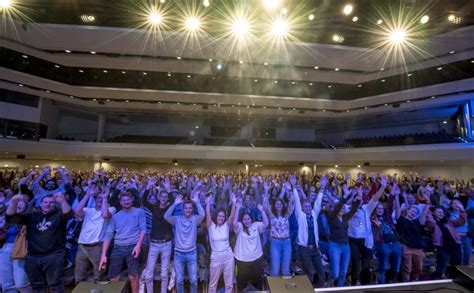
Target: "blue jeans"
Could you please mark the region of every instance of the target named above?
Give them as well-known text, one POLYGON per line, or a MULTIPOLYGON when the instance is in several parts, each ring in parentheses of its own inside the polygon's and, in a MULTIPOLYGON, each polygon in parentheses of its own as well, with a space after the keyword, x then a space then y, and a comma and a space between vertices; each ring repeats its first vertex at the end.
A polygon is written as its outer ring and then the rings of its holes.
POLYGON ((24 266, 25 260, 15 260, 11 259, 14 243, 6 243, 0 250, 0 288, 2 292, 7 293, 14 293, 19 292, 16 290, 29 286, 28 278, 27 278, 24 266))
POLYGON ((271 276, 280 276, 280 267, 283 276, 290 276, 291 249, 291 242, 290 238, 285 240, 273 239, 272 237, 270 245, 271 265, 271 276))
POLYGON ((189 252, 185 252, 175 251, 174 256, 174 261, 173 261, 176 277, 177 293, 185 293, 184 287, 185 267, 187 267, 190 285, 190 293, 197 293, 198 286, 197 273, 198 268, 197 267, 197 254, 196 250, 194 250, 189 252))
POLYGON ((350 259, 350 248, 349 244, 341 244, 330 241, 329 244, 329 250, 330 270, 330 274, 329 278, 330 282, 337 280, 336 285, 341 288, 344 285, 347 273, 349 263, 350 259))
POLYGON ((402 251, 400 242, 394 242, 390 243, 384 243, 376 246, 376 254, 379 261, 378 274, 378 284, 385 284, 385 276, 386 270, 390 267, 392 271, 392 276, 394 280, 398 274, 400 270, 400 265, 401 261, 402 251))
POLYGON ((465 235, 464 235, 462 236, 461 237, 461 265, 465 266, 469 266, 470 264, 470 260, 472 252, 472 240, 469 236, 465 235))
POLYGON ((448 249, 443 247, 437 247, 436 254, 436 269, 431 276, 433 280, 441 279, 444 273, 449 273, 450 273, 450 277, 454 279, 453 274, 457 271, 454 268, 455 265, 459 265, 461 262, 461 248, 458 243, 455 248, 448 249), (452 266, 449 272, 446 271, 450 263, 452 266))

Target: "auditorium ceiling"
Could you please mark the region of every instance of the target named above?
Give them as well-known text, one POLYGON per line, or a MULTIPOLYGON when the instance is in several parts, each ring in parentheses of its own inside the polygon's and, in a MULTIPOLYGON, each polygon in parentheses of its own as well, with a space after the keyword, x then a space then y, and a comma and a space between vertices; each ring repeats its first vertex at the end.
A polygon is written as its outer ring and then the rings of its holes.
POLYGON ((460 103, 474 92, 474 1, 422 1, 418 0, 388 1, 355 0, 351 1, 268 1, 182 0, 128 1, 80 0, 74 1, 14 0, 9 8, 1 8, 0 51, 0 88, 49 98, 62 103, 111 111, 123 109, 171 112, 204 112, 210 109, 222 113, 269 115, 282 111, 293 111, 302 115, 324 115, 331 113, 341 116, 368 110, 374 113, 387 111, 387 106, 416 108, 460 103), (276 5, 271 9, 262 5, 268 2, 276 5))

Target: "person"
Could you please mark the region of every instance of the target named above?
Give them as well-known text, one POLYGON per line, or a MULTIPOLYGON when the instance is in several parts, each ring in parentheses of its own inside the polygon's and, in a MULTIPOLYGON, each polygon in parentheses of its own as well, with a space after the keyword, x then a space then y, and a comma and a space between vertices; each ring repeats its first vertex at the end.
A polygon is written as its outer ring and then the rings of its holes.
MULTIPOLYGON (((12 259, 12 253, 16 238, 24 226, 20 225, 5 223, 3 227, 0 230, 0 286, 1 292, 8 293, 13 293, 17 292, 24 293, 31 292, 31 287, 28 280, 25 269, 25 259, 12 259)), ((25 212, 27 207, 27 201, 22 200, 17 203, 17 213, 21 214, 25 212)))
POLYGON ((115 207, 108 207, 108 201, 109 189, 104 187, 101 193, 94 185, 90 184, 85 195, 76 206, 75 213, 83 222, 78 241, 78 249, 75 260, 75 268, 74 272, 76 284, 87 279, 88 269, 92 264, 94 280, 97 281, 102 277, 99 265, 101 256, 102 242, 110 219, 115 212, 115 207), (95 203, 95 207, 91 208, 85 207, 91 198, 94 198, 95 203))
POLYGON ((114 245, 110 254, 109 275, 112 281, 118 281, 122 270, 122 266, 125 261, 128 271, 128 276, 130 283, 132 293, 138 293, 139 283, 139 257, 141 252, 141 248, 146 232, 146 222, 144 210, 133 206, 133 194, 126 192, 122 192, 118 198, 122 209, 117 213, 113 215, 107 229, 102 246, 102 250, 101 259, 99 265, 99 269, 104 269, 107 263, 107 251, 112 240, 114 240, 114 245))
POLYGON ((147 292, 154 292, 154 275, 156 263, 161 254, 161 293, 166 293, 168 289, 168 272, 172 249, 172 226, 163 218, 170 205, 168 192, 164 189, 159 191, 158 196, 158 204, 151 204, 149 197, 149 192, 156 183, 156 178, 150 178, 143 197, 143 205, 150 210, 152 214, 152 223, 150 237, 150 246, 144 274, 145 284, 147 292))
POLYGON ((295 205, 295 212, 298 223, 298 236, 297 241, 299 246, 300 256, 305 271, 309 279, 318 287, 322 287, 326 280, 322 263, 321 252, 319 246, 318 217, 321 210, 322 199, 327 185, 328 179, 322 176, 321 180, 320 189, 312 208, 310 200, 305 200, 302 206, 296 187, 296 180, 293 176, 290 181, 293 186, 294 199, 295 205), (314 277, 315 273, 317 276, 317 281, 314 277))
MULTIPOLYGON (((457 265, 461 265, 461 241, 460 236, 456 230, 456 227, 460 227, 466 223, 466 213, 462 205, 459 201, 454 201, 454 207, 459 212, 459 216, 456 220, 451 220, 444 209, 445 208, 439 207, 435 208, 434 213, 428 213, 427 218, 427 228, 431 231, 432 235, 433 244, 436 248, 436 270, 431 274, 432 279, 440 279, 446 271, 448 264, 457 265)), ((450 271, 452 277, 456 270, 452 268, 450 271)))
POLYGON ((197 230, 205 215, 202 207, 199 202, 199 192, 194 192, 192 196, 192 201, 189 200, 183 201, 183 195, 179 194, 176 198, 174 203, 166 212, 164 216, 165 220, 174 226, 175 231, 174 238, 175 242, 174 261, 174 267, 176 275, 177 292, 181 293, 185 292, 184 288, 185 266, 187 267, 190 285, 190 293, 196 293, 198 288, 197 265, 197 253, 196 249, 197 237, 197 230), (173 213, 176 207, 183 202, 183 214, 174 216, 173 213), (192 214, 196 205, 198 215, 192 214))
POLYGON ((417 281, 422 271, 424 254, 422 250, 423 245, 422 242, 422 233, 424 229, 426 221, 426 215, 430 205, 425 205, 420 216, 420 211, 418 207, 414 205, 409 207, 404 216, 402 216, 399 212, 396 227, 400 237, 400 241, 402 245, 402 279, 404 282, 411 281, 417 281))
MULTIPOLYGON (((390 282, 396 282, 400 267, 402 250, 397 231, 389 210, 385 208, 383 204, 379 202, 376 207, 372 219, 372 228, 374 235, 375 253, 379 261, 378 266, 378 271, 377 282, 383 285, 386 281, 385 276, 389 265, 391 269, 391 274, 390 282)), ((400 209, 399 200, 400 190, 397 184, 394 182, 390 191, 395 208, 395 212, 398 214, 400 209)))
MULTIPOLYGON (((249 282, 253 287, 262 290, 262 284, 263 270, 265 263, 263 256, 262 246, 260 238, 260 234, 264 233, 269 224, 267 216, 263 209, 262 205, 258 203, 257 208, 260 212, 262 216, 262 222, 254 222, 252 215, 245 211, 242 215, 241 223, 239 220, 237 211, 235 214, 232 225, 237 238, 234 250, 234 255, 237 261, 237 290, 242 291, 249 282)), ((234 203, 236 211, 240 210, 241 206, 241 202, 240 199, 234 203)))
MULTIPOLYGON (((380 188, 367 203, 361 205, 349 222, 349 230, 348 230, 351 260, 351 282, 353 286, 359 283, 359 276, 362 285, 370 284, 370 264, 372 257, 372 250, 374 242, 371 220, 372 213, 384 192, 387 185, 387 178, 383 175, 380 180, 380 188)), ((374 175, 372 184, 376 184, 376 178, 374 175)))
POLYGON ((350 252, 348 232, 349 221, 357 211, 362 201, 362 187, 350 190, 345 184, 344 186, 344 193, 341 199, 333 207, 328 214, 328 223, 330 230, 329 255, 330 267, 330 272, 327 284, 331 287, 335 281, 338 287, 342 287, 344 285, 348 268, 350 257, 350 252), (352 199, 352 206, 345 206, 349 199, 352 199))
POLYGON ((65 259, 66 229, 67 221, 74 217, 72 210, 63 193, 59 192, 55 194, 46 194, 41 198, 39 211, 35 211, 27 213, 17 213, 17 207, 19 203, 24 200, 24 196, 20 194, 13 196, 10 205, 7 209, 7 221, 18 224, 26 225, 28 253, 25 263, 26 272, 34 292, 45 292, 48 287, 51 292, 64 292, 64 272, 63 267, 65 259), (55 207, 58 204, 60 208, 55 207))
MULTIPOLYGON (((234 268, 235 266, 233 253, 229 243, 231 221, 226 217, 226 213, 224 209, 218 209, 213 220, 211 213, 211 202, 212 198, 210 195, 206 200, 206 225, 208 230, 210 246, 212 251, 211 253, 209 269, 210 269, 209 293, 216 293, 218 282, 221 275, 223 272, 226 293, 230 293, 233 291, 234 273, 234 268)), ((234 218, 235 206, 233 204, 230 215, 230 219, 234 218)), ((233 199, 235 202, 235 197, 233 199)))

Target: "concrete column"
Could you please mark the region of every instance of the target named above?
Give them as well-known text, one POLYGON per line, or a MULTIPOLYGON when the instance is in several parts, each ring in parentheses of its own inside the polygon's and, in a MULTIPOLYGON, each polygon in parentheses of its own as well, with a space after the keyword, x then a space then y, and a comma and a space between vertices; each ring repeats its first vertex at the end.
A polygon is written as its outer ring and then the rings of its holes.
POLYGON ((100 113, 98 117, 98 121, 97 138, 97 142, 101 142, 102 141, 104 137, 105 125, 106 121, 105 114, 101 113, 100 113))

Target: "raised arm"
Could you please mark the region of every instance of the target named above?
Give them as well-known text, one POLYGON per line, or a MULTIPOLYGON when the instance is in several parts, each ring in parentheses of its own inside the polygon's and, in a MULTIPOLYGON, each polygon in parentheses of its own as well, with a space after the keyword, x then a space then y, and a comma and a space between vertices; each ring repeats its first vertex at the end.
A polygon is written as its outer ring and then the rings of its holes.
POLYGON ((296 188, 294 188, 293 191, 293 196, 294 206, 295 212, 297 217, 301 217, 299 216, 302 215, 303 211, 302 210, 301 203, 298 192, 296 188))
POLYGON ((91 196, 96 192, 96 188, 91 185, 89 185, 89 186, 86 193, 79 203, 78 204, 75 210, 75 213, 78 217, 83 218, 84 216, 84 212, 83 210, 84 208, 87 204, 91 196))
POLYGON ((109 210, 108 204, 109 188, 110 187, 105 187, 102 191, 102 192, 99 196, 98 200, 102 200, 101 213, 101 214, 104 219, 108 219, 112 217, 112 215, 109 210))
POLYGON ((195 192, 192 197, 192 199, 194 203, 196 206, 198 215, 197 216, 197 224, 200 224, 205 217, 205 212, 203 208, 200 203, 199 198, 199 192, 195 192))
POLYGON ((164 216, 164 219, 171 224, 174 224, 174 220, 173 213, 177 205, 183 202, 183 200, 182 195, 178 195, 176 198, 174 203, 169 207, 164 216))
POLYGON ((262 215, 263 229, 266 229, 268 227, 269 223, 268 217, 266 213, 265 213, 262 205, 258 203, 257 208, 261 213, 262 215))
POLYGON ((211 197, 206 197, 206 211, 205 209, 206 215, 206 226, 207 228, 211 227, 212 223, 211 209, 210 206, 211 197))
POLYGON ((23 199, 23 195, 19 194, 17 194, 13 196, 10 201, 10 205, 7 207, 6 214, 7 216, 11 216, 16 214, 17 210, 17 206, 19 202, 23 199))
POLYGON ((317 217, 318 214, 319 215, 321 208, 322 200, 328 181, 327 177, 322 177, 320 183, 320 189, 317 196, 316 200, 314 204, 313 210, 317 217))
POLYGON ((234 217, 236 213, 236 208, 234 202, 236 201, 235 194, 232 198, 232 203, 233 203, 232 205, 231 212, 227 221, 226 222, 230 229, 231 228, 234 226, 232 225, 234 217))
POLYGON ((239 215, 240 210, 241 206, 241 202, 239 199, 235 199, 234 203, 233 201, 234 217, 231 219, 232 223, 231 222, 234 231, 236 231, 237 230, 239 215))

